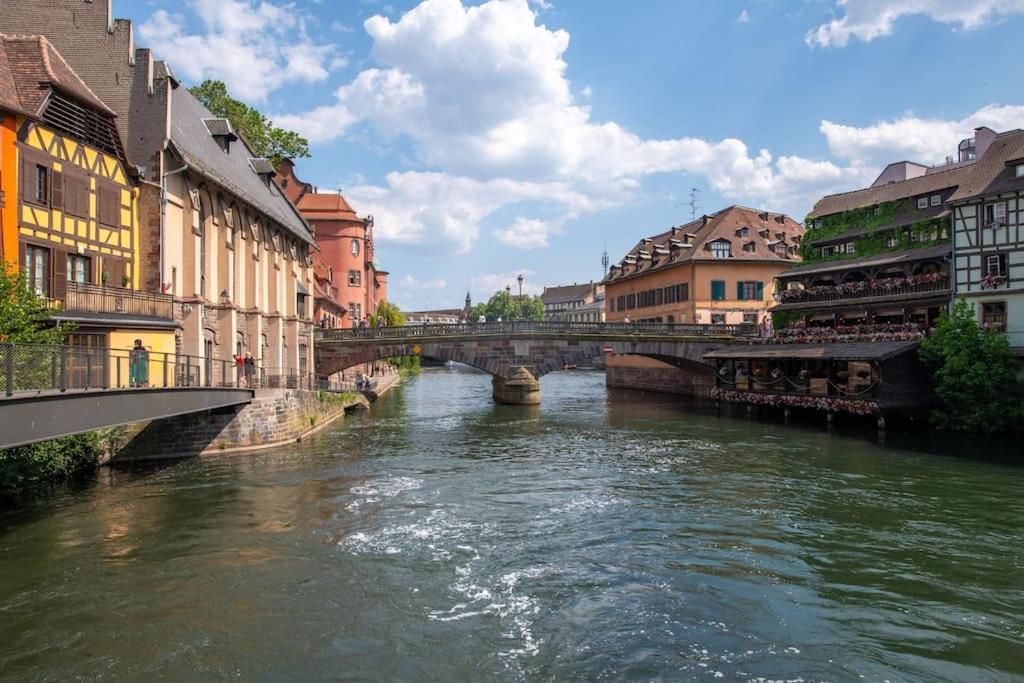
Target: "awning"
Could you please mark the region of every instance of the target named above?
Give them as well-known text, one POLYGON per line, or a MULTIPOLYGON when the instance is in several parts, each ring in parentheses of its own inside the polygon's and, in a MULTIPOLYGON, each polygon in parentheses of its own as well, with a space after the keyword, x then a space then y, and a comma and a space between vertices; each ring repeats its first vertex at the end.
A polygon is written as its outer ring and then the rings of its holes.
POLYGON ((900 342, 868 342, 801 344, 736 345, 714 350, 705 354, 704 359, 748 359, 783 360, 790 359, 827 360, 885 360, 916 349, 919 342, 912 341, 900 342))

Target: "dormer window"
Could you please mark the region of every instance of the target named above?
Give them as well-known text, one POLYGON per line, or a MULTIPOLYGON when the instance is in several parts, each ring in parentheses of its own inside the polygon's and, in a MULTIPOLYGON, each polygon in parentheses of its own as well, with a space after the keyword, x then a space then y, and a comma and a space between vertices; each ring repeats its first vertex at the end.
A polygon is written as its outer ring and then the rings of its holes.
POLYGON ((770 233, 770 230, 766 228, 763 228, 758 230, 758 234, 763 238, 767 239, 770 233))
POLYGON ((775 236, 777 240, 783 241, 785 237, 785 233, 783 232, 777 232, 776 231, 775 236))
POLYGON ((265 158, 250 158, 249 161, 251 167, 269 189, 273 182, 272 179, 277 174, 271 161, 265 158))
POLYGON ((752 241, 748 241, 743 246, 743 251, 752 253, 756 251, 756 243, 752 241))
POLYGON ((776 244, 774 248, 776 255, 783 258, 787 258, 789 255, 789 250, 786 244, 781 242, 776 244))
POLYGON ((226 153, 230 153, 230 143, 238 139, 229 120, 225 118, 211 118, 203 120, 210 134, 221 149, 226 153))
POLYGON ((735 232, 736 236, 740 238, 747 238, 749 232, 747 227, 740 227, 735 232))
POLYGON ((935 207, 939 206, 942 201, 941 195, 932 195, 930 198, 930 206, 935 207))
POLYGON ((924 209, 928 207, 928 197, 921 197, 917 199, 917 209, 924 209))
POLYGON ((728 240, 720 239, 710 243, 712 255, 716 258, 732 258, 731 244, 728 240))

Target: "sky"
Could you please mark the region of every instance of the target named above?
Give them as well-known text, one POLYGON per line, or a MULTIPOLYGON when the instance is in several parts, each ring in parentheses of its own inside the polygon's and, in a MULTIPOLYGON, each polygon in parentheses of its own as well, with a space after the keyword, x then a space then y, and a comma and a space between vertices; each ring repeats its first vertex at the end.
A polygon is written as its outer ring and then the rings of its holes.
POLYGON ((152 48, 187 86, 208 78, 224 80, 231 93, 310 139, 312 157, 298 161, 297 175, 327 192, 340 189, 360 215, 373 214, 378 264, 390 272, 389 298, 405 310, 460 307, 468 289, 476 302, 524 276, 524 291, 537 294, 545 286, 600 280, 604 250, 615 263, 641 238, 690 220, 693 188, 699 216, 736 203, 803 218, 820 196, 867 186, 891 160, 940 164, 975 127, 985 124, 999 131, 1024 126, 1020 37, 1024 32, 1024 0, 485 0, 114 0, 115 16, 134 20, 136 44, 152 48))

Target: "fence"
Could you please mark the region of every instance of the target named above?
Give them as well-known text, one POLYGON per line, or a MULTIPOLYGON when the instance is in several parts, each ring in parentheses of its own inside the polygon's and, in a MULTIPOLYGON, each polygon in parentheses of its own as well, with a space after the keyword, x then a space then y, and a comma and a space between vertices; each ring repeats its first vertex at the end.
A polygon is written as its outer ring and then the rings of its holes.
POLYGON ((318 386, 313 373, 301 373, 295 369, 254 365, 248 371, 233 360, 224 360, 177 354, 119 349, 27 344, 0 344, 0 381, 7 396, 22 392, 32 392, 126 388, 216 387, 313 389, 318 386))
POLYGON ((602 336, 640 334, 686 337, 718 337, 723 336, 752 337, 757 336, 757 326, 753 324, 730 325, 722 324, 572 322, 567 321, 510 321, 504 322, 411 325, 399 327, 380 327, 316 329, 316 338, 328 341, 354 339, 412 339, 424 337, 466 336, 479 335, 583 335, 602 336))
POLYGON ((143 292, 88 283, 68 282, 66 288, 64 308, 69 311, 80 311, 156 317, 166 319, 174 319, 173 297, 169 295, 143 292))
POLYGON ((846 302, 861 299, 870 299, 920 293, 941 292, 949 290, 949 279, 943 278, 937 280, 907 284, 883 284, 849 283, 833 286, 819 286, 804 290, 786 290, 779 295, 779 299, 783 304, 812 302, 817 303, 846 302))

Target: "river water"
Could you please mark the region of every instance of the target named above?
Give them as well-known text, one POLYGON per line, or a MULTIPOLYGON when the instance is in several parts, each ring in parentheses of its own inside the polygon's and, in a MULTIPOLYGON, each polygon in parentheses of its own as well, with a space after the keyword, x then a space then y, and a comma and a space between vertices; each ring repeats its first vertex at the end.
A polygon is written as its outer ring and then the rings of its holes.
POLYGON ((1020 680, 1024 671, 1024 468, 881 446, 867 438, 695 411, 669 399, 606 390, 602 373, 556 373, 543 379, 541 408, 493 406, 488 376, 473 371, 428 371, 381 399, 368 414, 353 416, 301 444, 247 456, 223 456, 133 472, 104 471, 95 483, 0 519, 0 677, 11 680, 144 678, 277 680, 368 679, 437 680, 667 679, 672 680, 1020 680))

